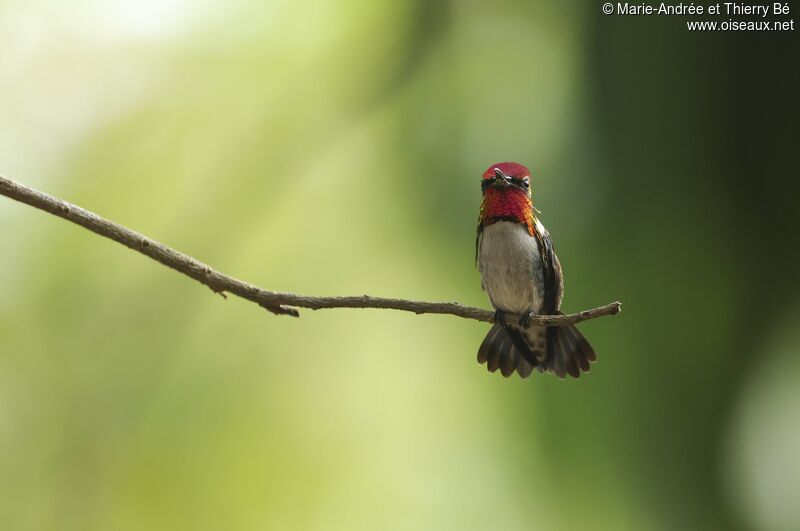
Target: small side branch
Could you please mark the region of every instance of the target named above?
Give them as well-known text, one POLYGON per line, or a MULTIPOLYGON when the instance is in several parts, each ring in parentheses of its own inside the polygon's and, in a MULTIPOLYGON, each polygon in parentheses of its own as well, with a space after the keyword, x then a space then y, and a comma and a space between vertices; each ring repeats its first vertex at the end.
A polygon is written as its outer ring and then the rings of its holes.
MULTIPOLYGON (((445 314, 486 322, 493 322, 493 312, 452 302, 429 302, 368 296, 318 297, 282 292, 269 291, 217 271, 206 264, 150 238, 99 216, 76 205, 28 187, 10 179, 0 176, 0 194, 72 222, 100 235, 122 244, 146 256, 205 285, 218 294, 230 293, 255 303, 275 314, 299 316, 298 308, 317 309, 346 308, 364 308, 391 309, 422 314, 445 314)), ((606 315, 615 315, 621 311, 621 305, 618 301, 600 307, 568 315, 538 315, 531 319, 532 324, 543 326, 557 326, 572 324, 606 315)), ((514 315, 506 314, 507 319, 519 319, 514 315)))

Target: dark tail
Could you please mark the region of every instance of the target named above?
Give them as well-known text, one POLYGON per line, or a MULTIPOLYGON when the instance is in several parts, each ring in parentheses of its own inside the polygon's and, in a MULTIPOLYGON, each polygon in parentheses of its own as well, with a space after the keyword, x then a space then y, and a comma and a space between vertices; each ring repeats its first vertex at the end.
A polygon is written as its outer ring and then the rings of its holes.
POLYGON ((522 378, 527 378, 532 372, 534 367, 538 364, 536 359, 532 357, 533 364, 528 361, 518 349, 507 328, 499 324, 494 324, 480 346, 478 353, 478 363, 487 363, 487 367, 490 372, 496 372, 499 368, 503 377, 508 377, 516 370, 522 378))
POLYGON ((590 344, 574 325, 563 326, 549 327, 547 331, 548 355, 548 363, 547 368, 560 378, 564 378, 568 374, 575 378, 579 378, 581 372, 590 372, 590 362, 596 361, 596 354, 590 344))
POLYGON ((523 378, 527 378, 535 368, 541 372, 550 371, 562 379, 568 374, 577 379, 581 372, 589 372, 591 363, 596 360, 595 352, 580 332, 572 325, 545 328, 539 327, 531 327, 524 329, 516 325, 506 325, 494 324, 485 338, 478 351, 478 363, 487 363, 487 369, 491 372, 499 370, 504 377, 510 376, 515 370, 523 378))

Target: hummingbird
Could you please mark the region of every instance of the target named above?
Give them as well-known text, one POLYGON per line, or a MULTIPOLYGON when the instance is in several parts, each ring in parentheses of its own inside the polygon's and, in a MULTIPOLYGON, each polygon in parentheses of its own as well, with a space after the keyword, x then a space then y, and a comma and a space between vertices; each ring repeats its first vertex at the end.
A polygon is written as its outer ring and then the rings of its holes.
POLYGON ((523 165, 513 162, 502 162, 490 166, 483 174, 481 183, 482 195, 476 241, 476 262, 481 275, 481 284, 495 310, 494 323, 478 350, 478 362, 486 364, 490 373, 500 369, 502 375, 508 378, 515 370, 523 378, 529 377, 534 368, 541 372, 551 372, 563 379, 567 374, 577 379, 581 372, 588 372, 592 361, 596 360, 595 351, 574 325, 546 327, 531 325, 531 318, 536 314, 559 315, 564 289, 563 274, 550 235, 537 217, 539 211, 532 205, 531 172, 523 165), (516 314, 518 318, 506 320, 506 314, 516 314))

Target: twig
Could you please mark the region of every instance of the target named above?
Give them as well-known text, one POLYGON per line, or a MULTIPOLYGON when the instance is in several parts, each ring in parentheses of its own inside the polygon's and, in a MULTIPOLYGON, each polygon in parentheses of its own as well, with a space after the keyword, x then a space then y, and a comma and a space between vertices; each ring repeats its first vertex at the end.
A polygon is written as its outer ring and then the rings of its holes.
MULTIPOLYGON (((297 308, 306 308, 314 310, 332 308, 371 308, 392 309, 417 313, 448 314, 464 318, 487 322, 493 322, 493 312, 456 303, 430 302, 364 296, 320 297, 299 295, 291 293, 269 291, 221 273, 193 258, 145 236, 106 219, 75 205, 0 176, 0 194, 63 218, 105 237, 120 243, 198 281, 224 297, 226 292, 253 302, 275 314, 299 316, 297 308)), ((531 318, 531 324, 550 326, 558 326, 576 323, 606 315, 615 315, 621 311, 621 304, 617 301, 604 306, 568 315, 538 315, 531 318)), ((505 314, 510 319, 519 319, 517 315, 505 314)))

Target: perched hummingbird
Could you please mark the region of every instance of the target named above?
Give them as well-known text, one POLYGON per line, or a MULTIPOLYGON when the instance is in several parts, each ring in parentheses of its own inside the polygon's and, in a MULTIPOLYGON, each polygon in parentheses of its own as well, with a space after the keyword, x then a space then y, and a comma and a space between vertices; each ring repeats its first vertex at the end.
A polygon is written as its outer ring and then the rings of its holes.
POLYGON ((567 374, 578 379, 581 371, 588 372, 590 362, 596 360, 595 352, 589 343, 573 325, 549 327, 529 326, 531 317, 537 314, 559 314, 564 289, 561 265, 555 253, 549 233, 537 218, 531 199, 530 172, 524 165, 511 162, 493 164, 483 174, 481 185, 483 195, 477 229, 476 258, 482 281, 482 285, 495 309, 495 322, 479 348, 478 361, 486 364, 489 371, 494 372, 499 368, 503 376, 508 377, 515 371, 523 378, 527 378, 535 368, 541 372, 550 371, 562 379, 567 374), (505 312, 522 316, 511 323, 505 318, 505 312))

